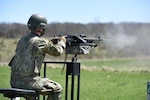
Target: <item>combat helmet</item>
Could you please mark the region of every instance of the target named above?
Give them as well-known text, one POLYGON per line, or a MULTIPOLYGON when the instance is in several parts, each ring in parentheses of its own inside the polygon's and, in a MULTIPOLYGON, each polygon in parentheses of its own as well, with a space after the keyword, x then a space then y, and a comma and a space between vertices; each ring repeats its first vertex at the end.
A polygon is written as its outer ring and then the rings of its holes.
POLYGON ((45 29, 46 25, 47 25, 47 21, 46 17, 42 16, 44 15, 38 14, 33 14, 29 19, 27 23, 28 27, 31 31, 37 28, 40 28, 45 29))

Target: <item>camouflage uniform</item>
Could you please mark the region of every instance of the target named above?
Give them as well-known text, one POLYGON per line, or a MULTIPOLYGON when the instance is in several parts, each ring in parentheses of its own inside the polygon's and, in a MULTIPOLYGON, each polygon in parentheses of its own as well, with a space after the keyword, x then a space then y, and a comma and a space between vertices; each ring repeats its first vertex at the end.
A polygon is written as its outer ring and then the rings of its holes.
MULTIPOLYGON (((25 36, 19 40, 16 50, 16 53, 10 63, 11 67, 11 80, 10 82, 12 87, 16 88, 29 89, 33 89, 37 91, 41 94, 48 95, 48 100, 60 100, 62 89, 61 85, 58 83, 51 80, 47 78, 41 78, 39 75, 40 69, 45 56, 45 53, 47 53, 53 56, 58 56, 62 54, 65 47, 65 43, 61 40, 56 44, 55 44, 51 41, 40 37, 34 33, 30 33, 29 35, 25 36)), ((31 98, 30 100, 32 100, 31 98)))

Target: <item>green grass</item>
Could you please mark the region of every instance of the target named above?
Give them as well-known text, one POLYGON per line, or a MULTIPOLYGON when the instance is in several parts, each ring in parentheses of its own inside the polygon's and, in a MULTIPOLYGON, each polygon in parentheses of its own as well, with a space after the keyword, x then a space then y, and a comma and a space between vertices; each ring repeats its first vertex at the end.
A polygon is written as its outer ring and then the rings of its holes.
POLYGON ((14 55, 16 46, 18 41, 17 39, 8 39, 0 38, 0 61, 2 62, 9 61, 12 57, 14 55), (7 56, 6 57, 6 55, 7 55, 7 56))
POLYGON ((107 60, 109 59, 99 60, 84 60, 82 61, 83 65, 83 68, 85 65, 85 68, 98 70, 111 71, 116 72, 120 71, 119 72, 125 71, 126 72, 149 72, 150 70, 150 62, 149 64, 150 59, 148 58, 128 58, 124 59, 115 59, 107 60))
POLYGON ((130 100, 144 100, 146 96, 146 83, 149 79, 149 74, 143 73, 137 74, 129 73, 111 72, 88 72, 88 75, 87 72, 84 72, 84 76, 85 76, 82 85, 83 86, 88 88, 84 88, 83 91, 89 91, 87 92, 89 93, 85 92, 86 96, 84 96, 82 100, 90 100, 93 98, 95 98, 95 100, 130 100), (83 84, 84 83, 86 84, 83 84))
MULTIPOLYGON (((147 82, 150 81, 150 73, 147 71, 140 71, 141 67, 140 66, 141 63, 143 69, 148 69, 149 65, 147 60, 146 59, 138 61, 137 59, 126 59, 118 60, 114 59, 116 60, 95 60, 91 61, 85 60, 87 61, 82 61, 81 66, 82 67, 83 65, 84 69, 83 67, 81 71, 80 90, 80 100, 145 100, 146 98, 146 94, 147 82), (107 69, 103 70, 103 66, 107 66, 107 69), (124 67, 125 68, 129 69, 123 71, 124 67), (135 69, 135 71, 130 71, 130 67, 132 70, 135 69), (114 69, 115 70, 110 70, 110 69, 114 69), (123 68, 122 70, 120 69, 123 68)), ((48 67, 47 70, 47 77, 48 77, 62 84, 63 88, 65 89, 65 71, 63 76, 62 74, 61 76, 61 69, 59 68, 52 68, 48 67)), ((1 65, 0 68, 0 88, 8 88, 10 87, 9 83, 10 71, 10 67, 1 65)), ((4 98, 2 94, 0 94, 0 100, 10 100, 6 98, 4 98)), ((65 90, 64 90, 63 95, 63 99, 61 100, 65 100, 65 90)), ((69 78, 69 86, 70 84, 70 76, 69 78)))

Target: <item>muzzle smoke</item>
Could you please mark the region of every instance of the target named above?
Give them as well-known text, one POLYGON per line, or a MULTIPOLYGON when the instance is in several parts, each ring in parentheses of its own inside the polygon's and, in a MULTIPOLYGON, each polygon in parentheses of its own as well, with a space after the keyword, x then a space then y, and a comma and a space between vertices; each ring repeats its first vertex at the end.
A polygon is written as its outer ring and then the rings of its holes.
POLYGON ((138 57, 136 56, 150 56, 150 42, 149 38, 150 36, 147 34, 142 34, 134 35, 136 34, 131 35, 119 33, 118 34, 112 35, 109 34, 109 40, 104 41, 105 47, 106 45, 106 50, 110 52, 111 54, 115 54, 116 56, 116 54, 127 57, 132 56, 132 57, 134 56, 138 57))
POLYGON ((135 44, 137 41, 137 37, 133 36, 129 36, 124 34, 119 34, 113 37, 112 38, 111 44, 114 44, 110 46, 112 46, 113 49, 114 47, 114 50, 118 50, 117 51, 125 49, 128 47, 135 45, 135 44))

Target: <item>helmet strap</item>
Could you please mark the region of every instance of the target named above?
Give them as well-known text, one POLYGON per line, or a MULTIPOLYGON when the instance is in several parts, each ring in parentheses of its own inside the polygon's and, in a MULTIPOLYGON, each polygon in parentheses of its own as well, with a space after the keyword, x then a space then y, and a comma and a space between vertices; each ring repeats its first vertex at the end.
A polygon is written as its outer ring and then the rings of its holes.
POLYGON ((41 33, 41 35, 42 37, 45 33, 45 29, 43 29, 41 33))
POLYGON ((42 31, 37 29, 35 30, 40 33, 42 34, 39 36, 43 36, 45 33, 45 28, 43 28, 42 31))

